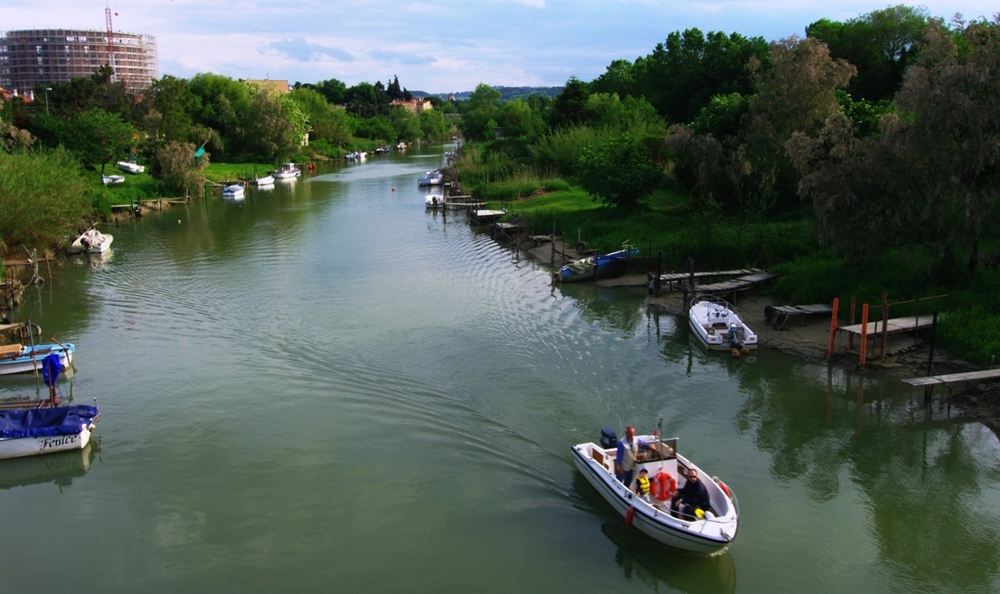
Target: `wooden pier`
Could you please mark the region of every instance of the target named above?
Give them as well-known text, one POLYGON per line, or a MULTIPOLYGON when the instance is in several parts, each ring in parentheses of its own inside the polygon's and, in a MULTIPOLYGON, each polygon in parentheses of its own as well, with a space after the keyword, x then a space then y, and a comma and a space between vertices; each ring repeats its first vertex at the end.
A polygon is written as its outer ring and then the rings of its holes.
POLYGON ((944 385, 948 386, 958 383, 965 383, 969 386, 990 381, 1000 380, 1000 369, 990 369, 986 370, 959 373, 935 375, 901 380, 905 383, 917 387, 925 387, 939 385, 944 385))
POLYGON ((783 329, 788 320, 794 317, 799 317, 801 321, 801 325, 805 325, 806 318, 810 316, 819 315, 832 315, 833 311, 832 306, 824 304, 810 304, 812 305, 772 306, 765 313, 765 318, 767 322, 773 324, 774 328, 779 331, 783 329))

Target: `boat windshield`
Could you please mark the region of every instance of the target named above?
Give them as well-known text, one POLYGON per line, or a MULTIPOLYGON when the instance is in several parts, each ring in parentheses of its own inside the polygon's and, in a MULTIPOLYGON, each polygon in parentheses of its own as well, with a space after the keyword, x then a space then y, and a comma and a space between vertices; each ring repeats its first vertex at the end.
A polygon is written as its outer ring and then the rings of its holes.
POLYGON ((676 459, 676 449, 678 438, 668 438, 666 439, 658 439, 650 443, 645 444, 647 447, 641 450, 638 457, 640 462, 646 462, 667 461, 676 459))

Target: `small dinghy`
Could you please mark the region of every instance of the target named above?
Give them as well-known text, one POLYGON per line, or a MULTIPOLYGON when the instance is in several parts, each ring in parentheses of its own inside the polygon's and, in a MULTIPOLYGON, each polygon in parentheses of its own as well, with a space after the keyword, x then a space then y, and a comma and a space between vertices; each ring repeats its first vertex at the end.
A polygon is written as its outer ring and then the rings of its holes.
POLYGON ((243 185, 239 184, 233 184, 224 188, 222 194, 223 198, 226 198, 234 200, 239 200, 244 198, 244 189, 243 185))
POLYGON ((575 261, 562 267, 556 275, 556 279, 560 282, 572 282, 619 277, 627 271, 628 261, 632 258, 638 257, 640 253, 638 248, 627 248, 622 250, 606 254, 599 254, 575 261))
POLYGON ((94 254, 98 254, 103 253, 110 249, 113 240, 113 236, 109 234, 102 234, 96 229, 89 229, 72 242, 70 248, 70 253, 82 253, 86 252, 94 254))
POLYGON ((758 337, 740 317, 729 303, 719 298, 711 296, 701 296, 693 301, 689 310, 689 324, 694 335, 703 348, 707 350, 732 350, 734 355, 747 354, 758 346, 758 337))
POLYGON ((0 459, 15 458, 71 450, 81 450, 87 446, 99 417, 97 406, 79 405, 70 405, 47 408, 37 408, 14 410, 0 410, 0 459))
POLYGON ((43 360, 50 354, 58 355, 60 364, 64 368, 69 366, 72 362, 75 346, 71 343, 63 344, 40 344, 29 346, 14 344, 0 346, 0 375, 23 373, 29 373, 42 369, 43 360))
POLYGON ((617 449, 617 440, 613 431, 604 429, 600 445, 590 442, 573 446, 572 451, 577 468, 613 508, 625 518, 625 522, 658 541, 670 546, 690 551, 709 554, 723 550, 734 540, 738 529, 738 505, 735 497, 725 483, 707 474, 687 459, 677 453, 677 438, 662 439, 649 435, 635 437, 640 445, 635 474, 646 468, 653 488, 647 498, 639 495, 616 478, 614 471, 617 449), (670 510, 671 497, 687 482, 685 478, 691 470, 697 471, 706 490, 711 504, 707 510, 697 510, 695 516, 687 517, 670 510))

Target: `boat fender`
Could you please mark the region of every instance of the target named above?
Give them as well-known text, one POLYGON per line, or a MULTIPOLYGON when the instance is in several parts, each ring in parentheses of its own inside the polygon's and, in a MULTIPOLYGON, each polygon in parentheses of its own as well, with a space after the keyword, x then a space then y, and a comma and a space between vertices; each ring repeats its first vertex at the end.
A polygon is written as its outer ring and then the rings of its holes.
POLYGON ((732 500, 732 492, 728 486, 722 481, 715 477, 714 479, 721 489, 726 495, 728 497, 732 500))
POLYGON ((628 526, 632 526, 635 508, 630 506, 626 512, 625 517, 625 524, 628 526))
POLYGON ((654 478, 651 491, 654 497, 660 501, 664 501, 670 498, 676 493, 677 485, 676 479, 669 473, 661 471, 654 478))
POLYGON ((737 348, 733 348, 731 351, 731 355, 733 358, 737 358, 741 357, 740 352, 737 348))

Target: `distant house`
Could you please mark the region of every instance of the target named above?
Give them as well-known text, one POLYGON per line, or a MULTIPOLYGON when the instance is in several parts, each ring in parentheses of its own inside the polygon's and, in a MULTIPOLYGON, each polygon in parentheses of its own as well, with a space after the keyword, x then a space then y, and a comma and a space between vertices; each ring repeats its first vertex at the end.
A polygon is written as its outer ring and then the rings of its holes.
POLYGON ((255 84, 264 87, 269 87, 276 91, 285 94, 290 92, 289 84, 287 80, 282 80, 264 79, 262 80, 248 79, 244 81, 248 84, 255 84))
POLYGON ((431 101, 427 99, 422 99, 414 98, 409 101, 399 100, 393 100, 391 105, 400 105, 412 113, 417 114, 423 111, 433 109, 431 101))

